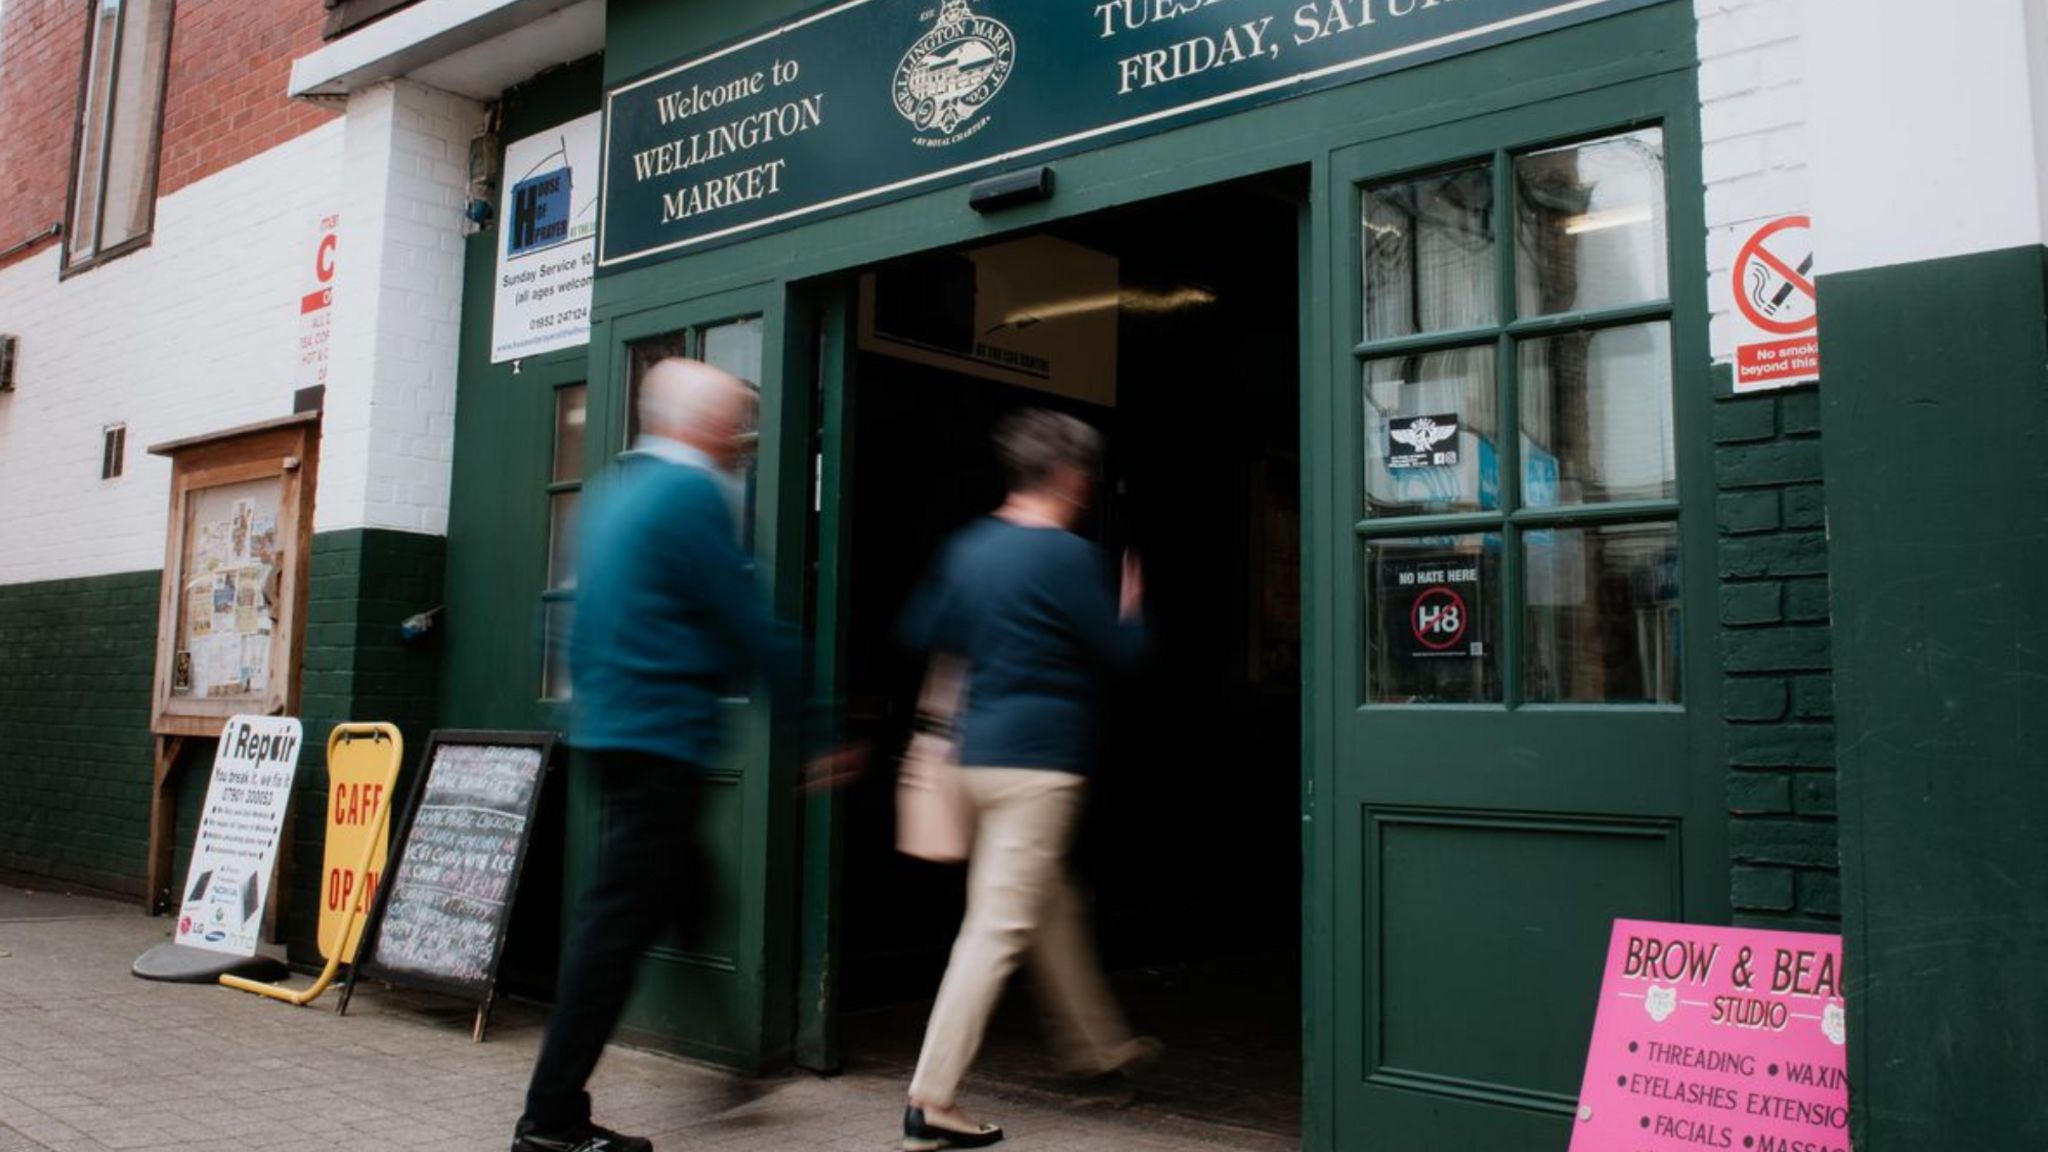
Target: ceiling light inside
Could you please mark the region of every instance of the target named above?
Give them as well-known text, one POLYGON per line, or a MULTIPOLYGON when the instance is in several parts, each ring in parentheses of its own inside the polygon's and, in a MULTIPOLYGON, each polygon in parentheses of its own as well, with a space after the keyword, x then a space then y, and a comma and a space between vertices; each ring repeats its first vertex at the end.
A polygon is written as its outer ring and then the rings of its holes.
POLYGON ((1089 295, 1016 308, 1007 313, 991 332, 1007 328, 1026 328, 1046 321, 1117 310, 1148 316, 1166 315, 1212 305, 1217 302, 1217 295, 1208 289, 1192 286, 1182 286, 1171 290, 1125 289, 1118 292, 1089 295))
POLYGON ((1593 212, 1569 217, 1565 223, 1566 235, 1581 235, 1616 228, 1648 223, 1654 218, 1650 206, 1634 206, 1632 207, 1593 212))

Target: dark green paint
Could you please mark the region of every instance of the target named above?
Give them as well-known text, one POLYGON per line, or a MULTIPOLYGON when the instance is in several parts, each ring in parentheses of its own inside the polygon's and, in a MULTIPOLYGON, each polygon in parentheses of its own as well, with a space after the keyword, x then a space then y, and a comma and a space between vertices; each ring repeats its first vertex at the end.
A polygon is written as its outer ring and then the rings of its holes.
MULTIPOLYGON (((1666 3, 1573 29, 1394 75, 1066 159, 1058 164, 1058 189, 1051 201, 985 217, 969 209, 964 190, 945 190, 869 209, 855 223, 819 222, 677 260, 624 269, 598 279, 594 311, 599 317, 765 282, 791 283, 904 255, 1030 229, 1052 220, 1302 164, 1345 144, 1377 140, 1572 92, 1595 89, 1650 72, 1690 67, 1693 18, 1684 4, 1666 3)), ((648 0, 616 0, 608 8, 606 77, 612 84, 663 60, 674 59, 799 10, 799 4, 684 5, 648 0)))
MULTIPOLYGON (((1598 57, 1636 77, 1337 152, 1325 187, 1331 267, 1330 386, 1320 397, 1316 483, 1327 499, 1317 538, 1342 543, 1314 609, 1338 649, 1317 691, 1335 703, 1334 770, 1318 789, 1321 829, 1336 828, 1334 850, 1317 879, 1334 935, 1332 1090, 1339 1145, 1391 1149, 1564 1146, 1610 921, 1617 917, 1724 922, 1729 915, 1718 672, 1713 662, 1716 509, 1711 474, 1712 407, 1707 362, 1697 108, 1689 29, 1657 51, 1648 39, 1612 40, 1598 57), (1414 172, 1653 123, 1663 126, 1668 171, 1672 299, 1626 311, 1631 318, 1671 318, 1679 499, 1626 508, 1507 510, 1502 585, 1517 596, 1521 530, 1577 517, 1679 519, 1684 707, 1367 706, 1362 653, 1368 593, 1356 537, 1501 528, 1502 514, 1356 522, 1366 454, 1358 398, 1361 298, 1359 186, 1414 172), (1543 988, 1537 997, 1501 988, 1498 964, 1511 957, 1518 989, 1543 988)), ((1554 325, 1548 320, 1514 325, 1499 339, 1505 412, 1519 411, 1511 378, 1516 335, 1554 325)), ((1511 700, 1521 673, 1513 614, 1498 657, 1511 700)), ((1501 316, 1515 315, 1513 249, 1501 243, 1501 316)), ((1519 437, 1504 437, 1500 474, 1519 475, 1519 437)), ((1505 167, 1497 164, 1496 203, 1508 202, 1505 167)), ((1400 341, 1415 350, 1470 338, 1400 341)), ((1617 20, 1592 26, 1585 35, 1622 31, 1617 20)))
MULTIPOLYGON (((326 740, 334 725, 346 722, 390 722, 399 726, 408 750, 398 794, 410 790, 414 761, 432 727, 440 657, 448 638, 439 628, 410 644, 400 638, 402 620, 442 604, 446 542, 440 537, 378 529, 353 529, 316 535, 313 540, 300 715, 306 736, 296 780, 292 825, 294 862, 288 928, 289 958, 296 964, 318 965, 317 930, 326 821, 326 740)), ((211 743, 188 750, 188 775, 204 776, 211 758, 211 743)))
MULTIPOLYGON (((663 307, 596 325, 591 346, 495 365, 490 363, 491 286, 495 273, 495 233, 473 236, 468 245, 449 553, 448 652, 438 713, 439 726, 555 730, 573 737, 568 704, 542 699, 542 595, 545 590, 556 390, 572 384, 589 383, 585 483, 599 480, 606 463, 624 447, 626 363, 612 345, 696 324, 779 310, 779 297, 757 292, 699 306, 663 307)), ((794 872, 787 859, 768 860, 768 843, 790 844, 789 812, 771 812, 771 798, 790 792, 788 761, 770 756, 778 720, 752 704, 735 704, 735 745, 708 785, 701 835, 716 894, 703 933, 687 950, 671 940, 654 949, 622 1029, 634 1041, 742 1067, 761 1067, 785 1058, 791 1043, 792 918, 794 872)), ((565 915, 589 872, 600 832, 600 809, 572 754, 558 814, 565 824, 559 860, 542 851, 529 867, 528 898, 539 899, 531 881, 550 872, 565 915)), ((601 98, 599 62, 591 59, 507 93, 503 138, 514 139, 597 109, 601 98)), ((803 451, 787 456, 764 446, 761 503, 766 509, 797 487, 780 470, 809 459, 803 451)), ((774 571, 773 556, 803 553, 801 534, 792 542, 771 520, 756 532, 764 569, 774 571)), ((806 418, 808 393, 799 388, 806 403, 786 410, 771 387, 763 427, 806 418)), ((771 379, 783 378, 777 343, 767 355, 771 379)), ((544 988, 546 957, 524 956, 544 988)), ((561 915, 546 935, 546 948, 561 946, 561 915)), ((779 601, 800 606, 801 591, 778 587, 779 601)), ((771 321, 772 342, 797 331, 771 321)), ((517 924, 511 948, 522 951, 517 924)))
POLYGON ((1821 451, 1814 387, 1737 398, 1729 393, 1730 372, 1716 372, 1714 416, 1720 587, 1719 654, 1725 678, 1722 713, 1729 768, 1727 791, 1733 871, 1729 896, 1739 923, 1764 927, 1834 931, 1839 903, 1827 897, 1838 877, 1833 804, 1835 738, 1826 703, 1832 697, 1825 488, 1819 482, 1821 451))
POLYGON ((1430 2, 1254 0, 1225 6, 1137 3, 1059 5, 1013 0, 853 0, 612 88, 608 100, 599 267, 608 268, 787 226, 794 219, 849 212, 1021 164, 1040 163, 1642 7, 1657 0, 1430 2), (927 59, 946 57, 964 45, 987 56, 962 99, 919 97, 927 59))
POLYGON ((140 898, 145 882, 153 744, 149 733, 160 572, 148 571, 0 587, 0 798, 0 871, 41 877, 140 898))
POLYGON ((2048 997, 2038 976, 2048 965, 2048 908, 2040 888, 2048 866, 2048 778, 2040 769, 2048 716, 2048 601, 2040 594, 2048 553, 2048 257, 2033 247, 1823 277, 1825 382, 1821 396, 1837 597, 1843 616, 1834 638, 1841 775, 1842 893, 1850 1007, 1850 1078, 1860 1103, 1857 1146, 1868 1152, 1939 1148, 2018 1150, 2048 1145, 2048 1112, 2041 1107, 2039 1070, 2048 1054, 2048 997))
MULTIPOLYGON (((0 869, 140 897, 145 879, 153 745, 149 730, 160 572, 146 572, 0 587, 0 792, 8 798, 7 820, 0 822, 0 869)), ((398 722, 409 741, 423 741, 432 712, 438 645, 433 637, 411 647, 399 641, 398 621, 441 602, 443 542, 437 538, 375 529, 318 534, 313 543, 301 715, 308 738, 300 763, 291 828, 294 839, 287 932, 294 961, 315 962, 314 926, 324 832, 325 734, 338 721, 371 719, 398 722)), ((175 869, 183 869, 204 797, 213 744, 189 741, 181 763, 175 869)))
MULTIPOLYGON (((850 478, 857 444, 851 434, 857 285, 847 277, 819 285, 814 294, 818 323, 818 441, 819 461, 815 584, 812 596, 815 692, 823 699, 838 700, 845 694, 845 639, 849 631, 849 565, 851 561, 850 478)), ((799 924, 799 966, 795 1002, 797 1026, 795 1058, 805 1069, 838 1072, 841 1061, 837 999, 840 958, 840 896, 845 827, 842 794, 835 790, 810 796, 803 802, 799 924)))

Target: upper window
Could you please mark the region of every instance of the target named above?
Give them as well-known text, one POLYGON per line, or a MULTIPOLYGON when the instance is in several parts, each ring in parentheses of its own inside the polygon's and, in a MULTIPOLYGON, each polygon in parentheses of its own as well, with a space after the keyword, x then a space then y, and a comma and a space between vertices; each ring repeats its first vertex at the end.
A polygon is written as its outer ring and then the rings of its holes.
POLYGON ((1368 695, 1374 704, 1678 704, 1680 700, 1678 491, 1664 136, 1656 126, 1558 147, 1497 153, 1449 168, 1360 187, 1361 342, 1356 347, 1364 438, 1362 539, 1368 591, 1368 695))
POLYGON ((158 149, 173 0, 91 0, 65 250, 65 268, 73 271, 145 244, 153 222, 158 149))
MULTIPOLYGON (((757 388, 762 375, 765 331, 762 317, 756 316, 681 329, 630 344, 630 372, 626 440, 629 448, 638 437, 638 411, 639 385, 645 374, 661 361, 674 356, 699 359, 757 388)), ((752 556, 754 545, 757 475, 755 456, 748 452, 745 473, 740 479, 738 506, 734 508, 744 552, 752 556)), ((757 441, 758 433, 746 433, 749 438, 757 441)))

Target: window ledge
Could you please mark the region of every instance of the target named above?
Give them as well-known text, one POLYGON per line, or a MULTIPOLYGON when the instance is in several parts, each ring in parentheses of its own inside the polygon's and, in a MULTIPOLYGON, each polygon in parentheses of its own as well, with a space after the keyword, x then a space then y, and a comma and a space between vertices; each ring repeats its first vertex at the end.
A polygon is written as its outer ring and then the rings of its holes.
POLYGON ((150 247, 153 242, 153 230, 98 252, 89 259, 73 263, 68 246, 60 253, 59 274, 60 282, 93 270, 122 257, 150 247))

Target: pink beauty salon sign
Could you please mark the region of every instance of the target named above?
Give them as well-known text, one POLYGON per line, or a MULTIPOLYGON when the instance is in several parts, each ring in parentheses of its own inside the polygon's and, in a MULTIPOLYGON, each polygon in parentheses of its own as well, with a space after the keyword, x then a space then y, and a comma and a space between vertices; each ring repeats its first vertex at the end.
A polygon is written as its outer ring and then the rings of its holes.
POLYGON ((1841 994, 1841 944, 1838 936, 1619 920, 1614 927, 1570 1152, 1674 1152, 1721 1148, 1749 1152, 1849 1152, 1844 1005, 1841 994))

